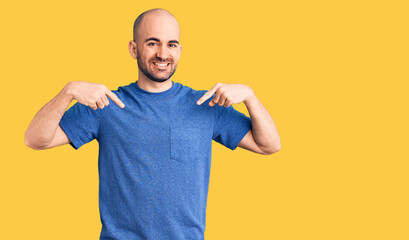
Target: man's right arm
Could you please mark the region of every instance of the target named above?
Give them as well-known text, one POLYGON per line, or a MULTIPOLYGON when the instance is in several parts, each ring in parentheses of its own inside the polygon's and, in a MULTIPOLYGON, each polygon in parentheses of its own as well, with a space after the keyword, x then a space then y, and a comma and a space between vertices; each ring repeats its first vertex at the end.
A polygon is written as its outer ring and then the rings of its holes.
POLYGON ((110 103, 107 96, 123 109, 125 106, 119 98, 105 86, 101 84, 81 81, 75 81, 73 82, 69 82, 52 100, 42 107, 31 122, 25 134, 25 144, 32 149, 39 150, 46 149, 70 143, 70 140, 59 124, 65 112, 72 100, 76 100, 81 104, 88 106, 94 110, 98 108, 102 109, 110 103))
POLYGON ((31 122, 25 134, 25 144, 29 147, 36 150, 40 150, 50 148, 61 145, 65 144, 70 143, 70 140, 59 125, 61 119, 69 105, 74 98, 72 96, 69 91, 70 83, 68 83, 53 99, 44 106, 39 111, 31 122))

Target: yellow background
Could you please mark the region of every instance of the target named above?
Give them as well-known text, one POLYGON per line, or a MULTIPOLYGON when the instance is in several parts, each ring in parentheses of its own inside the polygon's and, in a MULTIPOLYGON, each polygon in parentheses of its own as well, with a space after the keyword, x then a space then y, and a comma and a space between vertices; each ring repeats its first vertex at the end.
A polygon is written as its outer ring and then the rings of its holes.
MULTIPOLYGON (((6 1, 0 6, 1 42, 1 108, 0 225, 1 239, 98 239, 101 227, 98 206, 98 174, 97 170, 98 144, 95 140, 76 150, 68 145, 37 152, 24 145, 24 134, 34 115, 70 81, 85 81, 102 83, 112 90, 137 80, 137 65, 128 52, 127 45, 132 36, 133 21, 142 11, 157 7, 165 8, 175 15, 181 26, 182 55, 173 80, 198 90, 209 89, 216 83, 241 83, 250 86, 271 115, 279 131, 283 149, 275 154, 266 156, 239 149, 232 151, 214 141, 206 226, 206 240, 235 239, 409 239, 408 182, 408 55, 408 5, 401 1, 161 1, 26 1, 6 1)), ((233 106, 248 115, 246 106, 242 103, 233 106)))

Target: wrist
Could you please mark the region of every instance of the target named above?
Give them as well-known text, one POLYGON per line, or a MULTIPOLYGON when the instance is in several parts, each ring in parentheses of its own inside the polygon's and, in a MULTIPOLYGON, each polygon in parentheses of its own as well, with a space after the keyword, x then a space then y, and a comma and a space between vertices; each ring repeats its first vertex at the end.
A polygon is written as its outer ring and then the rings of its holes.
POLYGON ((253 90, 249 87, 249 93, 248 95, 243 101, 245 104, 252 101, 256 100, 257 98, 253 90))
POLYGON ((63 97, 69 99, 70 101, 70 102, 75 99, 74 98, 72 92, 72 83, 70 82, 64 86, 60 93, 63 97))

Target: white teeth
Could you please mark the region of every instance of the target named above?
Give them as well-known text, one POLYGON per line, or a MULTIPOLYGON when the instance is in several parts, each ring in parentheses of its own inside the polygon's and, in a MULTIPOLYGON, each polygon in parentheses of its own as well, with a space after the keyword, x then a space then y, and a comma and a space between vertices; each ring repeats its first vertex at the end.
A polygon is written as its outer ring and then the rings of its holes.
POLYGON ((168 65, 167 63, 163 64, 155 63, 154 64, 161 67, 164 67, 168 65))

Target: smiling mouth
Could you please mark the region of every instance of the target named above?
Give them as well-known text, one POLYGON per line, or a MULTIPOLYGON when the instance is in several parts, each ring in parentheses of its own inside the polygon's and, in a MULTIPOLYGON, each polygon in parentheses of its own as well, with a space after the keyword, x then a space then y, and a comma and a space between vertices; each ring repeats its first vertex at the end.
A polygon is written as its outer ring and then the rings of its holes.
POLYGON ((160 63, 154 62, 154 66, 155 65, 159 67, 166 67, 171 63, 160 63))

